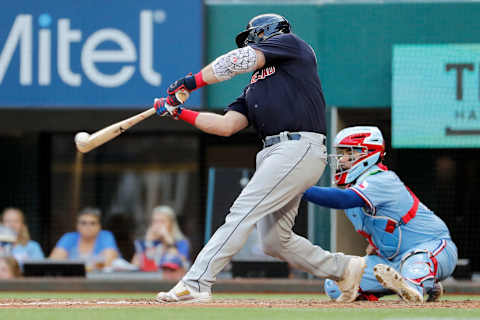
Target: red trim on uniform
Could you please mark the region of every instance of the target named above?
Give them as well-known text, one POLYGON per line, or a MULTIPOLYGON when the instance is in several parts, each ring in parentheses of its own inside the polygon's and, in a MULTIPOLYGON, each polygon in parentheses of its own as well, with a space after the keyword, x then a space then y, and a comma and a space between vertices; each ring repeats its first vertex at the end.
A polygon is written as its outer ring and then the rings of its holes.
POLYGON ((447 244, 446 240, 442 240, 442 242, 440 246, 431 253, 430 258, 433 263, 434 267, 434 275, 436 276, 438 268, 438 262, 436 258, 437 255, 445 248, 447 244))
POLYGON ((423 277, 415 279, 407 279, 409 280, 422 287, 423 287, 423 282, 428 279, 434 278, 434 275, 431 271, 430 274, 427 275, 423 277))
POLYGON ((369 244, 378 252, 378 248, 373 242, 371 235, 366 232, 362 230, 358 230, 357 232, 368 240, 369 244))
POLYGON ((385 231, 389 233, 393 233, 395 229, 397 224, 396 223, 395 221, 389 219, 387 222, 387 224, 385 228, 385 231))
POLYGON ((413 198, 413 204, 409 211, 401 218, 401 219, 405 225, 406 224, 412 219, 416 216, 416 213, 418 209, 419 204, 419 200, 413 192, 407 187, 406 187, 409 192, 413 198))
POLYGON ((388 171, 388 167, 385 165, 381 163, 378 163, 377 165, 380 169, 384 171, 388 171))
POLYGON ((432 256, 436 256, 437 255, 445 248, 447 244, 446 240, 442 240, 442 242, 440 246, 432 252, 432 256))
POLYGON ((354 187, 349 188, 354 191, 357 195, 361 197, 364 201, 371 209, 374 213, 375 211, 375 209, 373 205, 370 201, 362 192, 358 190, 354 187))
POLYGON ((178 118, 190 124, 195 126, 195 121, 199 114, 199 112, 187 109, 182 109, 181 113, 178 114, 178 118))
POLYGON ((430 257, 432 262, 433 262, 434 268, 433 275, 435 276, 437 273, 438 266, 438 262, 435 256, 432 256, 430 257))
POLYGON ((203 76, 201 71, 194 75, 196 85, 196 89, 200 88, 204 86, 208 85, 208 83, 204 81, 203 76))

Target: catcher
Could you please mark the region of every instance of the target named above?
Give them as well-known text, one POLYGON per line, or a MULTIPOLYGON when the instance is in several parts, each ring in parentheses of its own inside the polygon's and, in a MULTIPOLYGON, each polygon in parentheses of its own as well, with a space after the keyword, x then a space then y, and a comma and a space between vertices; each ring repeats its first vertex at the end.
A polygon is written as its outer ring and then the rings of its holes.
MULTIPOLYGON (((304 195, 305 199, 321 206, 338 209, 343 209, 357 232, 366 237, 369 243, 366 256, 367 266, 361 281, 357 299, 377 300, 385 294, 396 293, 405 301, 411 303, 424 303, 424 294, 428 294, 428 301, 438 301, 442 294, 442 288, 439 282, 452 274, 457 262, 457 249, 444 222, 422 203, 412 191, 404 185, 397 175, 381 163, 385 153, 384 139, 378 127, 351 127, 338 132, 334 144, 338 154, 331 156, 333 160, 332 169, 335 169, 334 179, 337 186, 346 186, 346 189, 315 187, 309 188, 304 195)), ((341 294, 335 281, 327 279, 325 283, 325 291, 333 300, 341 294)))

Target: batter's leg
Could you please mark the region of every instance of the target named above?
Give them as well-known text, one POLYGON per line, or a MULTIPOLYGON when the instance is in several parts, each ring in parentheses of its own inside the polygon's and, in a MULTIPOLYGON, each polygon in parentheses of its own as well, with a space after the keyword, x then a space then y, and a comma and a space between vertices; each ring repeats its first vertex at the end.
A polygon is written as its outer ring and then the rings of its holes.
MULTIPOLYGON (((373 269, 375 265, 379 264, 383 264, 388 265, 395 268, 398 268, 399 262, 394 263, 388 260, 377 255, 368 255, 364 258, 366 258, 367 266, 365 270, 360 284, 359 297, 365 295, 368 301, 370 294, 378 298, 385 295, 392 294, 396 293, 385 288, 379 283, 374 274, 373 269)), ((336 281, 330 279, 326 279, 324 287, 326 293, 332 300, 336 300, 340 296, 341 292, 337 285, 336 281)))
POLYGON ((195 262, 182 280, 188 287, 198 291, 209 291, 216 279, 216 276, 242 247, 257 222, 265 216, 274 213, 290 203, 292 199, 296 198, 319 179, 325 166, 325 147, 317 145, 300 140, 283 142, 261 151, 257 156, 257 169, 252 178, 231 207, 224 223, 215 233, 198 255, 195 262))
POLYGON ((287 262, 296 268, 310 273, 321 278, 331 278, 337 280, 341 278, 345 271, 345 266, 351 257, 340 253, 331 253, 318 246, 314 245, 308 240, 294 233, 292 229, 296 217, 301 196, 297 196, 289 203, 284 207, 273 214, 267 215, 257 223, 257 228, 263 249, 266 254, 279 258, 287 262))

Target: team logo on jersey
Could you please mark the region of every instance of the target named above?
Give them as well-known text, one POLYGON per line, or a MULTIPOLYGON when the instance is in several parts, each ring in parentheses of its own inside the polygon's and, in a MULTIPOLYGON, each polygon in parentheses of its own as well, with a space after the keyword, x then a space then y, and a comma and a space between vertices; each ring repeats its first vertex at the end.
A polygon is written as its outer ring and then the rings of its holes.
POLYGON ((365 190, 368 186, 368 183, 369 182, 366 181, 362 182, 359 186, 358 184, 359 189, 365 190))
POLYGON ((259 80, 265 79, 267 77, 275 73, 275 66, 270 66, 265 68, 264 68, 255 72, 252 76, 251 81, 251 85, 259 80))

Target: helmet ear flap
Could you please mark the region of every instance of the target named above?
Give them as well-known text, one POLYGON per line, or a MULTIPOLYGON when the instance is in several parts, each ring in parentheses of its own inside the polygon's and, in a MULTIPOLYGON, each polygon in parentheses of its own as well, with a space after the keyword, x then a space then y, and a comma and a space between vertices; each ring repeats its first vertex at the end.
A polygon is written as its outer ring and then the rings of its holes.
POLYGON ((247 39, 250 32, 249 30, 245 30, 237 35, 235 39, 238 49, 239 48, 245 47, 247 44, 247 39))

